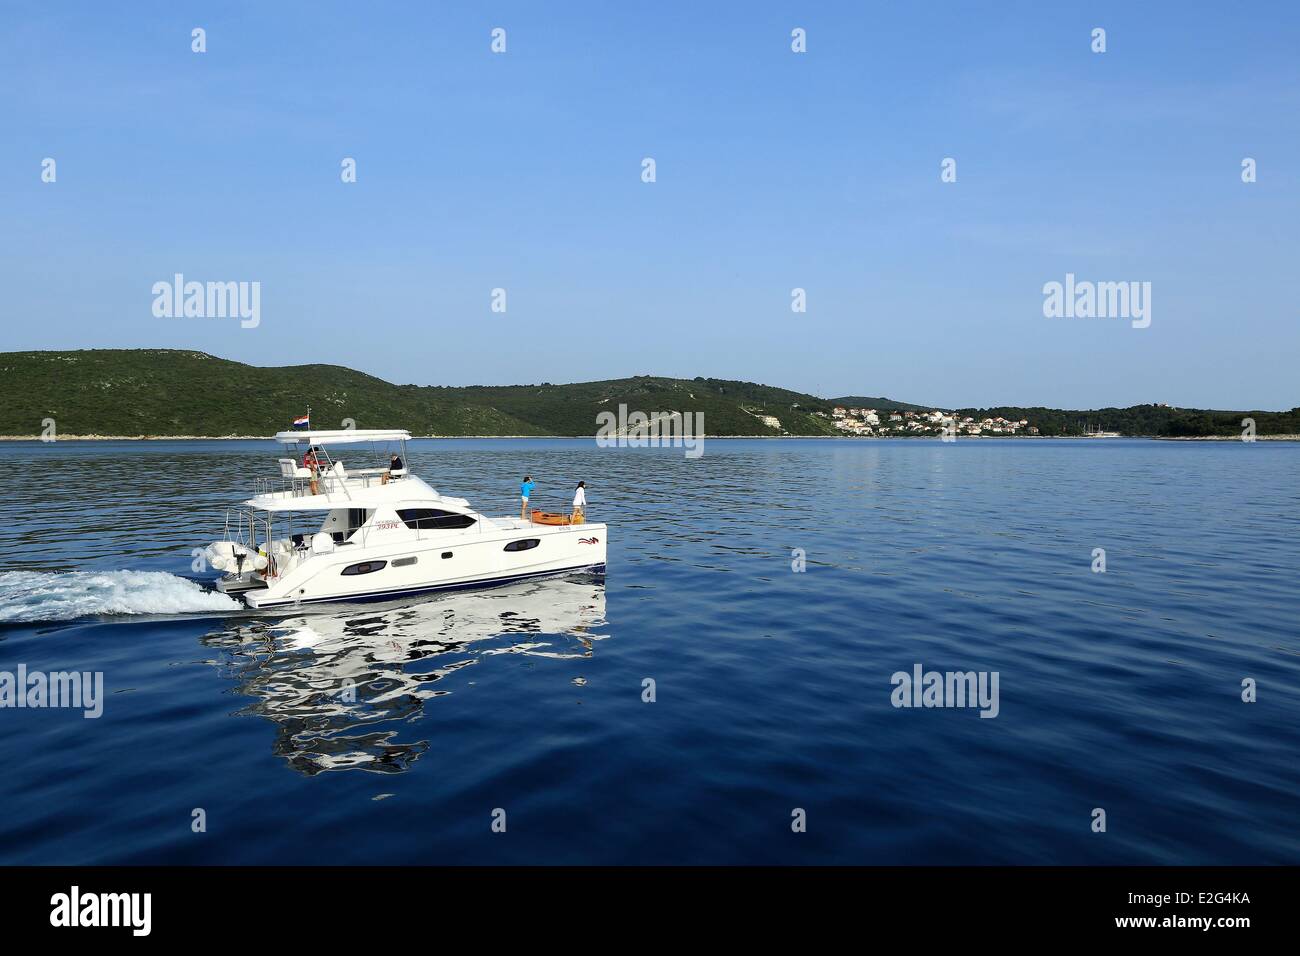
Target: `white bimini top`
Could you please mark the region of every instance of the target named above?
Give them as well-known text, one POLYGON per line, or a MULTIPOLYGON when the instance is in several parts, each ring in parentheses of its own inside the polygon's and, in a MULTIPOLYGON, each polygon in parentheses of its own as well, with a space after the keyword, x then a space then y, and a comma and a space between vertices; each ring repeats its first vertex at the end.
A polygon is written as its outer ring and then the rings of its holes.
POLYGON ((274 436, 275 440, 284 443, 296 443, 303 442, 326 445, 335 444, 393 441, 409 441, 411 437, 408 430, 373 430, 345 429, 343 430, 300 430, 279 432, 274 436))

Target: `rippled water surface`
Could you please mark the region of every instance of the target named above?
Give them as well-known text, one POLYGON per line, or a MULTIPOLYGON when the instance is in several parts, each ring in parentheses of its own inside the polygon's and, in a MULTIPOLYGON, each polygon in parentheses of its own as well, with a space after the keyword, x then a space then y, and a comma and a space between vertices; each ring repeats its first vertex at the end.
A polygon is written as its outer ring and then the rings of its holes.
POLYGON ((543 508, 562 509, 577 479, 588 480, 591 518, 610 523, 607 578, 551 581, 395 603, 320 607, 289 615, 251 615, 227 597, 202 590, 189 550, 218 536, 224 511, 275 469, 276 445, 257 442, 0 444, 0 671, 102 671, 103 716, 90 720, 71 710, 0 709, 0 863, 395 863, 436 862, 679 863, 1300 863, 1299 446, 1281 443, 1174 443, 1123 441, 709 441, 699 460, 670 449, 597 449, 591 441, 416 441, 411 464, 434 485, 494 515, 514 511, 519 476, 534 474, 543 508), (924 669, 999 672, 999 711, 894 708, 892 673, 924 669), (1256 681, 1258 702, 1242 702, 1242 679, 1256 681), (1091 832, 1094 807, 1106 810, 1106 833, 1091 832), (807 833, 791 832, 794 808, 806 811, 807 833), (1105 549, 1106 573, 1092 572, 1096 548, 1105 549), (496 809, 505 811, 506 833, 491 832, 496 809), (201 807, 207 832, 190 826, 201 807), (807 571, 791 570, 799 548, 807 571))

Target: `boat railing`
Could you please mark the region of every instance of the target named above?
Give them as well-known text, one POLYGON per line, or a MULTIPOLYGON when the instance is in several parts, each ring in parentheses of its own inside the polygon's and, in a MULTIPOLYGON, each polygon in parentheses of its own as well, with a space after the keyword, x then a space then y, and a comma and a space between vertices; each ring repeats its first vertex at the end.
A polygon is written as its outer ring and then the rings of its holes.
POLYGON ((312 521, 305 527, 296 522, 293 515, 277 517, 274 513, 244 508, 229 508, 226 512, 223 540, 256 551, 262 550, 272 561, 266 574, 269 580, 279 577, 297 565, 308 553, 308 542, 319 529, 312 521), (274 546, 278 543, 287 543, 289 547, 288 555, 274 546))
POLYGON ((263 542, 269 534, 269 519, 261 519, 252 509, 228 508, 226 512, 223 534, 223 540, 254 550, 258 547, 260 531, 263 542))
POLYGON ((310 493, 310 483, 308 479, 291 479, 278 477, 259 477, 255 479, 255 496, 262 497, 280 496, 297 497, 310 493))
MULTIPOLYGON (((369 468, 347 471, 345 476, 339 476, 331 470, 323 469, 317 474, 316 483, 319 494, 342 494, 346 497, 350 496, 350 491, 358 488, 365 489, 383 483, 383 476, 390 473, 387 468, 369 468)), ((281 476, 263 476, 255 478, 255 495, 259 497, 303 497, 311 495, 312 478, 288 478, 281 476)), ((392 477, 389 481, 399 481, 410 472, 404 471, 400 474, 392 477)))

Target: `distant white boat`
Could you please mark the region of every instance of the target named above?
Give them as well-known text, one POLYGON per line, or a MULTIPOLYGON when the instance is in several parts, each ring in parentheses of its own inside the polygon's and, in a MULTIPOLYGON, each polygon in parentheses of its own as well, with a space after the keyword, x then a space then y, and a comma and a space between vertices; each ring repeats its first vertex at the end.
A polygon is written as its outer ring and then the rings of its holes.
POLYGON ((1083 437, 1092 438, 1117 438, 1122 437, 1121 433, 1110 431, 1102 431, 1099 425, 1096 430, 1085 430, 1083 437))
POLYGON ((228 514, 225 538, 207 546, 210 565, 226 574, 215 583, 221 592, 240 595, 250 607, 261 609, 323 602, 389 599, 422 592, 481 587, 578 571, 605 571, 607 526, 599 523, 543 524, 513 517, 489 517, 470 508, 466 499, 443 496, 405 467, 395 472, 385 467, 347 468, 341 458, 332 458, 329 449, 365 443, 399 443, 404 466, 409 433, 403 430, 282 431, 275 439, 293 448, 292 457, 279 459, 280 477, 260 480, 256 496, 228 514), (316 449, 318 464, 313 470, 300 465, 302 446, 316 449))

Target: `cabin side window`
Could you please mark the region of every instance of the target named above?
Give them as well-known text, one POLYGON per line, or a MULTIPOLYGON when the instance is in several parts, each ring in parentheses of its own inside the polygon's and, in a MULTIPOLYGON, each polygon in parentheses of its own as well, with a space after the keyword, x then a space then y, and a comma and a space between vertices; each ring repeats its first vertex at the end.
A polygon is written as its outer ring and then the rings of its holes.
POLYGON ((346 538, 351 539, 366 523, 369 519, 372 512, 366 509, 349 509, 347 515, 347 525, 346 538))
POLYGON ((329 513, 321 530, 330 534, 336 544, 340 544, 351 541, 361 541, 358 533, 373 514, 373 510, 363 509, 341 509, 329 513))
POLYGON ((468 515, 438 509, 419 508, 398 510, 397 514, 410 530, 444 530, 469 528, 476 523, 476 519, 468 515))
POLYGON ((527 550, 538 547, 540 543, 540 539, 523 539, 510 542, 505 545, 503 550, 509 552, 514 552, 527 550))
POLYGON ((383 569, 388 562, 381 560, 363 562, 347 566, 342 570, 341 574, 347 576, 352 576, 373 573, 383 569))

